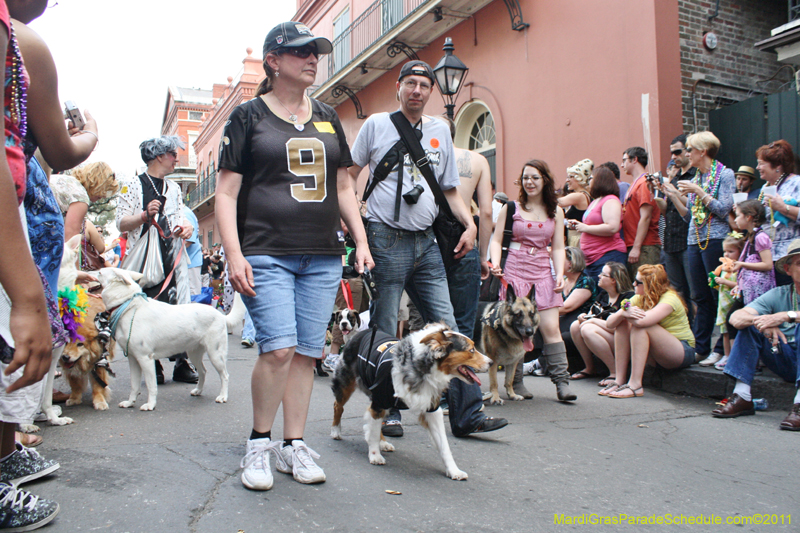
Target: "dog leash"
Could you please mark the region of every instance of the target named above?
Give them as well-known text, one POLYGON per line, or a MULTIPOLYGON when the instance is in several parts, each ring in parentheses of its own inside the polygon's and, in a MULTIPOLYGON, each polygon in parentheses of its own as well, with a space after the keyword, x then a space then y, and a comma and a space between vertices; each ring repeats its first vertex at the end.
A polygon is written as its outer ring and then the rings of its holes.
MULTIPOLYGON (((157 299, 164 291, 168 286, 180 261, 185 246, 181 244, 177 256, 173 262, 173 266, 172 269, 165 279, 159 292, 153 299, 157 299)), ((154 216, 149 219, 151 225, 155 226, 161 238, 166 240, 167 238, 161 227, 156 221, 154 216)), ((172 231, 170 233, 170 237, 174 237, 172 231)))
POLYGON ((343 279, 340 282, 344 299, 349 310, 354 310, 352 291, 349 283, 343 279))
MULTIPOLYGON (((508 286, 508 282, 506 281, 504 277, 502 277, 494 276, 498 278, 502 286, 507 290, 508 286)), ((487 261, 487 263, 490 269, 494 268, 493 264, 489 261, 487 261)))
MULTIPOLYGON (((109 328, 112 336, 116 341, 116 331, 118 323, 122 315, 134 300, 137 297, 141 297, 146 299, 146 295, 141 292, 135 294, 128 300, 124 302, 113 311, 110 320, 110 324, 109 328)), ((127 359, 128 355, 128 351, 132 332, 132 328, 136 313, 138 310, 138 306, 134 311, 129 326, 129 330, 126 347, 123 351, 123 354, 127 359)))

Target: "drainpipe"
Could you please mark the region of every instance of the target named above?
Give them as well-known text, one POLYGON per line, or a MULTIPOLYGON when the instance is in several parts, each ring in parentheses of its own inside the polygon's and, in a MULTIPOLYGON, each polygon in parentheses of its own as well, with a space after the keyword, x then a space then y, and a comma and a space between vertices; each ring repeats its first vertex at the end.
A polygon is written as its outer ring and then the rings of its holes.
POLYGON ((708 22, 710 23, 719 15, 720 1, 721 0, 717 0, 716 3, 715 11, 711 14, 710 14, 708 18, 708 22))

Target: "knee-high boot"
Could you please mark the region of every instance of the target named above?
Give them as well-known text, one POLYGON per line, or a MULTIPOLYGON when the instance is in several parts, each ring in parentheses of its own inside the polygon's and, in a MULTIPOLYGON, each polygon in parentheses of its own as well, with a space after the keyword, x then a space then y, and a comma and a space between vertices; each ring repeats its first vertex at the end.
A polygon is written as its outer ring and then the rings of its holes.
POLYGON ((557 396, 560 401, 573 401, 578 398, 570 389, 569 382, 568 364, 565 345, 563 341, 562 342, 546 344, 543 347, 543 354, 547 361, 548 369, 552 382, 557 386, 557 396))
POLYGON ((533 399, 533 394, 524 386, 523 379, 523 359, 520 359, 517 364, 515 373, 512 384, 513 389, 515 393, 521 396, 526 399, 533 399))

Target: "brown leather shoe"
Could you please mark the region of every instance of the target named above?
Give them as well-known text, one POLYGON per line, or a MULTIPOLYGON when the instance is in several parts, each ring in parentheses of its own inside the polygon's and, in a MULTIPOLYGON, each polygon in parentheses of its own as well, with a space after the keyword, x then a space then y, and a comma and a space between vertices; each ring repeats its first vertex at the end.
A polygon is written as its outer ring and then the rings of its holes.
POLYGON ((712 411, 712 416, 720 418, 731 418, 735 417, 755 414, 755 410, 753 402, 742 399, 738 394, 733 394, 728 400, 725 406, 719 408, 712 411))
POLYGON ((790 413, 782 422, 780 425, 780 429, 784 430, 795 431, 800 431, 800 403, 794 404, 790 413))

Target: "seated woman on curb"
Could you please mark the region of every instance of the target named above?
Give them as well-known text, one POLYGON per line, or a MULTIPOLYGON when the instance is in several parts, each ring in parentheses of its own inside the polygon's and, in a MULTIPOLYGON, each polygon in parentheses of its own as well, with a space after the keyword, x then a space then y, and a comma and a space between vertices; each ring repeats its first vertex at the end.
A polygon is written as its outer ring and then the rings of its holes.
POLYGON ((612 383, 602 391, 607 396, 615 398, 630 398, 643 396, 642 380, 645 364, 658 365, 664 368, 674 370, 687 367, 695 362, 694 339, 687 318, 685 304, 677 292, 670 287, 665 269, 662 265, 641 265, 634 281, 635 295, 630 301, 630 307, 623 302, 622 308, 607 319, 607 328, 615 330, 615 374, 620 382, 627 374, 628 361, 631 361, 631 374, 627 384, 612 383))
POLYGON ((609 316, 618 311, 623 300, 632 298, 634 294, 632 285, 625 265, 618 262, 608 262, 603 267, 598 279, 598 286, 604 291, 588 314, 580 314, 570 327, 571 338, 579 352, 585 364, 585 368, 570 377, 574 380, 585 379, 596 375, 594 356, 598 357, 610 371, 610 375, 599 382, 600 386, 606 387, 616 381, 614 357, 614 331, 608 328, 606 322, 609 316))

